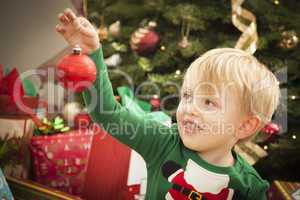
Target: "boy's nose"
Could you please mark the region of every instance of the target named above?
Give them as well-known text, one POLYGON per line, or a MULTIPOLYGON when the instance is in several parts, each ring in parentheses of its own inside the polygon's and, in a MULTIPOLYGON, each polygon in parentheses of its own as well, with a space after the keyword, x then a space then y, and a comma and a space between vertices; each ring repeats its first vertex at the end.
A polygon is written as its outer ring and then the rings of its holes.
POLYGON ((199 116, 199 113, 198 113, 196 108, 194 104, 193 106, 193 103, 188 103, 190 104, 186 104, 184 107, 184 110, 186 114, 194 116, 199 116))

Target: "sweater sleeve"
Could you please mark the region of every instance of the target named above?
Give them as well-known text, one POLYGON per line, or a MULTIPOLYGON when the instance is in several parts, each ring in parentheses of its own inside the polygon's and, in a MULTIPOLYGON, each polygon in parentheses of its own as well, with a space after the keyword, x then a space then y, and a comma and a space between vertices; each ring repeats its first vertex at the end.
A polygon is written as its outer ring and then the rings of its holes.
POLYGON ((253 186, 251 190, 251 194, 250 199, 265 200, 267 200, 267 192, 269 188, 269 183, 266 181, 260 181, 258 182, 254 185, 253 186))
POLYGON ((111 83, 109 79, 108 71, 103 58, 102 48, 101 47, 97 50, 89 55, 96 64, 97 72, 97 77, 92 87, 83 91, 82 95, 89 113, 93 121, 100 124, 104 130, 106 130, 109 134, 136 151, 144 158, 147 164, 148 164, 157 159, 169 150, 171 142, 175 142, 176 134, 175 130, 176 126, 172 126, 172 128, 167 127, 153 120, 145 119, 141 116, 137 116, 124 107, 115 100, 111 83))

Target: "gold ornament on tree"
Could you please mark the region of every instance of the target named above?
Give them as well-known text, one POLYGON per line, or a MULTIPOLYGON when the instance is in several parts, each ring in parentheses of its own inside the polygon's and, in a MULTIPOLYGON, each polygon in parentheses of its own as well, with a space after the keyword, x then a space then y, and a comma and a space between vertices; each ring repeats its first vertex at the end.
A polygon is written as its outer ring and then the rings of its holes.
POLYGON ((278 0, 273 0, 273 4, 278 5, 280 4, 280 1, 278 0))
POLYGON ((106 40, 108 37, 108 30, 106 26, 105 25, 104 21, 104 17, 102 14, 99 19, 100 23, 100 25, 98 29, 98 33, 99 35, 100 41, 106 40))
POLYGON ((83 15, 86 19, 88 16, 88 2, 87 1, 89 0, 83 0, 83 8, 82 6, 83 11, 83 15))
POLYGON ((281 34, 281 40, 279 44, 280 47, 284 49, 292 49, 296 47, 298 45, 299 39, 296 32, 294 31, 283 31, 281 34))
POLYGON ((243 8, 240 6, 243 4, 244 0, 231 0, 232 14, 232 22, 234 26, 242 32, 242 33, 237 42, 235 46, 235 48, 243 50, 248 52, 252 54, 256 51, 257 47, 258 36, 257 33, 257 27, 256 18, 254 14, 243 8))
POLYGON ((140 57, 138 60, 138 66, 144 71, 152 71, 153 69, 153 65, 151 65, 151 63, 149 59, 145 57, 140 57))
POLYGON ((121 25, 120 21, 117 21, 115 22, 109 26, 109 32, 112 36, 117 37, 120 35, 121 25))
POLYGON ((186 48, 192 44, 188 41, 188 39, 190 31, 190 29, 191 21, 189 17, 187 16, 188 17, 183 17, 182 22, 181 31, 181 35, 182 39, 181 40, 178 44, 179 47, 186 48))

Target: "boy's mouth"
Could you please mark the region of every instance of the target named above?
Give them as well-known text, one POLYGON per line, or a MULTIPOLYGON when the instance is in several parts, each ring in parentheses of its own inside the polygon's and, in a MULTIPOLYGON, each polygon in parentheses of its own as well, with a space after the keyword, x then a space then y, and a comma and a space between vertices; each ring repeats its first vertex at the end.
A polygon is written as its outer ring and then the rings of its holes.
POLYGON ((199 125, 191 120, 183 120, 182 123, 183 128, 185 133, 189 134, 193 134, 201 130, 203 130, 203 128, 199 125))

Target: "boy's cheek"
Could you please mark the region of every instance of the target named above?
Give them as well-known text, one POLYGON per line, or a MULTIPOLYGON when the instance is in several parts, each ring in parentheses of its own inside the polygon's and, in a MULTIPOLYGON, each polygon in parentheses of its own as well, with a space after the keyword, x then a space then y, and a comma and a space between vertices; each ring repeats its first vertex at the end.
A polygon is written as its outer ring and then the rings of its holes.
POLYGON ((181 119, 183 117, 184 111, 182 103, 180 103, 178 107, 176 112, 176 116, 177 120, 181 119))
POLYGON ((222 134, 221 135, 225 133, 229 123, 224 120, 225 119, 220 116, 216 115, 208 116, 207 115, 203 117, 203 123, 205 131, 208 134, 218 135, 222 134))

